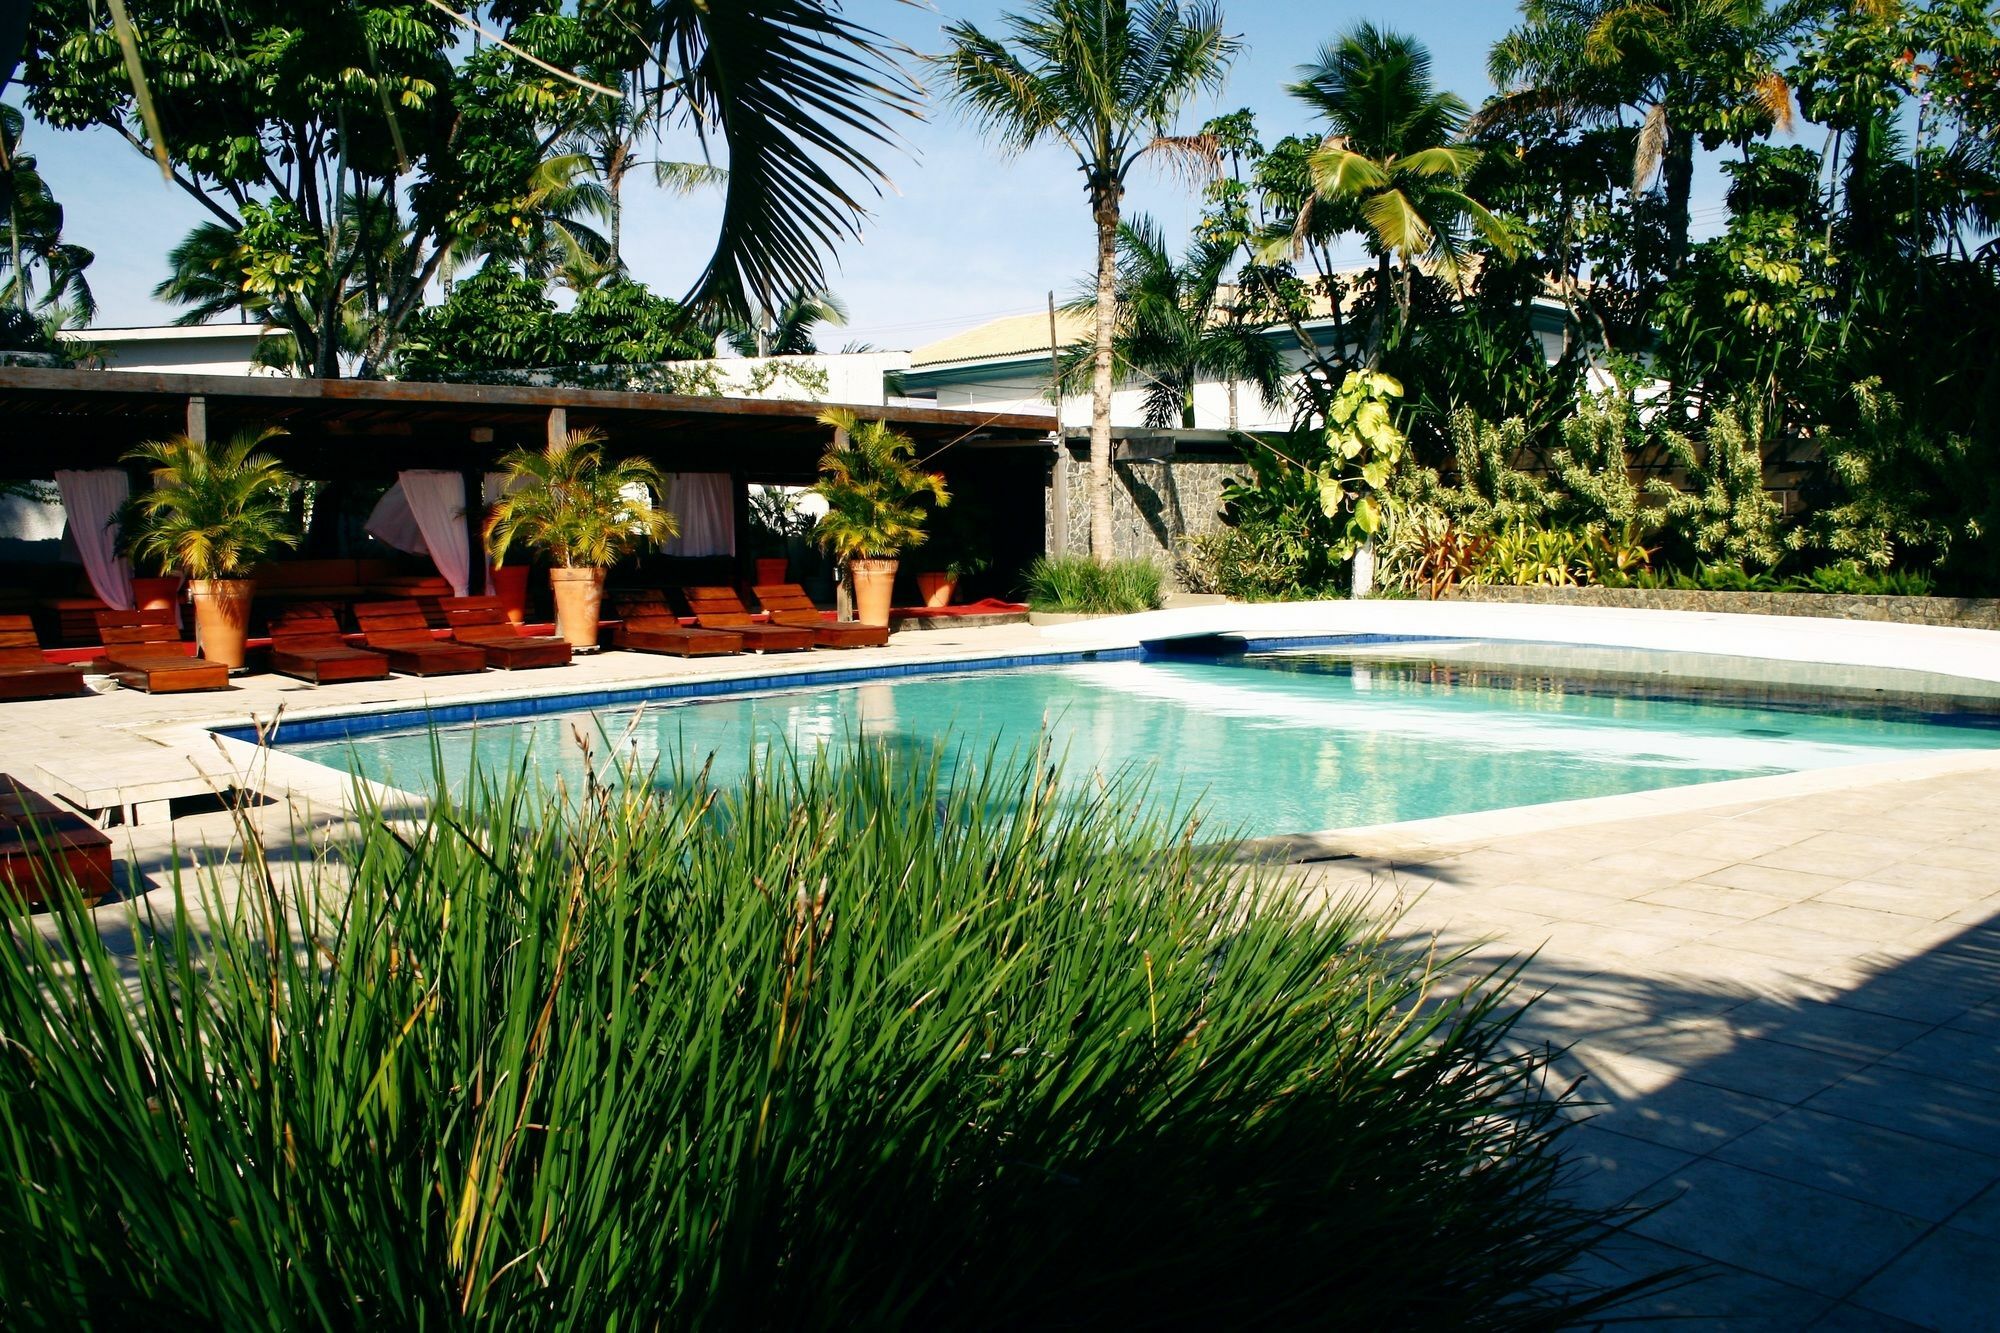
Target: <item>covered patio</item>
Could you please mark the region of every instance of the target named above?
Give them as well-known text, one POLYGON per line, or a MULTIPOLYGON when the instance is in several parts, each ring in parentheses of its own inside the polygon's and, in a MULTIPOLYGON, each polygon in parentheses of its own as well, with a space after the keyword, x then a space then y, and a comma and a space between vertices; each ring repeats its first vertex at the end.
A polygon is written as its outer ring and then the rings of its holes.
MULTIPOLYGON (((286 602, 477 594, 489 586, 479 529, 502 455, 579 429, 599 431, 609 454, 645 456, 671 478, 666 504, 683 520, 680 538, 613 571, 616 587, 672 589, 697 583, 752 583, 751 487, 811 485, 834 432, 817 420, 825 403, 541 387, 80 371, 0 367, 0 479, 58 482, 71 522, 61 559, 0 559, 0 611, 32 614, 47 644, 80 648, 92 643, 95 611, 132 606, 130 576, 100 520, 149 479, 123 458, 136 444, 180 433, 207 440, 276 426, 266 449, 313 487, 298 500, 303 537, 296 551, 258 569, 260 613, 286 602)), ((885 420, 915 440, 919 457, 990 514, 988 572, 970 592, 1003 591, 1043 546, 1041 510, 1048 465, 1045 451, 1020 447, 1048 437, 1047 418, 1020 414, 864 404, 855 413, 885 420)), ((818 555, 795 541, 790 575, 830 601, 832 584, 818 555)), ((536 620, 548 594, 540 578, 530 580, 536 620)))

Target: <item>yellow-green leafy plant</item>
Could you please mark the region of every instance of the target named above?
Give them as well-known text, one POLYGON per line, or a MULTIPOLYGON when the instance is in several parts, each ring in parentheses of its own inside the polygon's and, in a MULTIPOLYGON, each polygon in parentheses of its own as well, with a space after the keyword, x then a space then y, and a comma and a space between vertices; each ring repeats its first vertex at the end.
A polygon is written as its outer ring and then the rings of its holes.
POLYGON ((1329 407, 1326 431, 1327 457, 1319 463, 1317 480, 1321 510, 1328 518, 1343 522, 1335 553, 1344 560, 1383 531, 1390 517, 1390 481, 1406 453, 1407 439, 1392 418, 1392 403, 1403 396, 1403 386, 1393 377, 1378 371, 1349 371, 1329 407))
POLYGON ((515 449, 500 459, 506 490, 490 511, 485 528, 487 544, 496 564, 517 541, 542 552, 559 568, 608 568, 644 541, 661 541, 678 534, 678 524, 661 503, 666 487, 664 475, 647 459, 628 458, 607 462, 600 447, 603 435, 593 430, 572 431, 540 450, 515 449))
POLYGON ((260 446, 285 432, 275 428, 240 432, 220 445, 181 435, 140 445, 125 457, 150 466, 153 486, 130 500, 126 541, 128 553, 159 568, 176 570, 195 580, 227 580, 242 576, 272 552, 298 542, 290 511, 290 497, 297 479, 260 446))
POLYGON ((821 477, 814 490, 829 506, 814 528, 814 537, 840 561, 893 558, 925 541, 926 505, 944 506, 951 501, 943 476, 923 470, 914 459, 914 442, 882 421, 862 422, 853 412, 831 408, 820 417, 821 422, 845 433, 847 446, 828 448, 821 461, 821 477))

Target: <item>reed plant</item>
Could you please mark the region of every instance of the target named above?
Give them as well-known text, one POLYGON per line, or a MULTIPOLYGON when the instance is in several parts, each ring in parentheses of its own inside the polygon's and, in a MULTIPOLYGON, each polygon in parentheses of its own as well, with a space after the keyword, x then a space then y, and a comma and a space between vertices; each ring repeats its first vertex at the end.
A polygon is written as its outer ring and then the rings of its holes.
POLYGON ((1029 605, 1037 612, 1123 614, 1157 609, 1163 601, 1163 575, 1160 567, 1144 559, 1123 559, 1100 563, 1087 556, 1039 557, 1030 567, 1025 578, 1029 605))
POLYGON ((133 920, 134 952, 114 955, 74 897, 41 918, 7 905, 0 971, 0 1303, 10 1326, 503 1329, 1353 1325, 1357 1327, 1547 1327, 1615 1299, 1559 1279, 1602 1226, 1557 1189, 1562 1094, 1544 1088, 1542 1060, 1516 1052, 1504 976, 1439 987, 1435 960, 1397 950, 1355 913, 1307 905, 1283 880, 1242 869, 1119 783, 1066 797, 1042 761, 990 762, 945 781, 935 755, 867 748, 838 763, 777 758, 728 791, 687 772, 655 785, 609 782, 552 798, 518 775, 436 795, 415 823, 365 811, 338 839, 266 849, 246 823, 228 871, 181 870, 173 920, 133 920))

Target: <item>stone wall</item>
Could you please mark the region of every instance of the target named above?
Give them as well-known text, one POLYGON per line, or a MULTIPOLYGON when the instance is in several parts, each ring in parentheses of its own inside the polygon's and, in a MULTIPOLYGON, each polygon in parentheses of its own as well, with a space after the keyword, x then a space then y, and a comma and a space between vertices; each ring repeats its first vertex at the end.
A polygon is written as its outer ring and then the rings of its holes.
POLYGON ((2000 630, 2000 599, 1936 597, 1865 596, 1807 593, 1735 592, 1597 587, 1566 587, 1462 586, 1453 588, 1447 595, 1467 601, 1612 607, 1847 619, 2000 630))
MULTIPOLYGON (((1239 461, 1184 457, 1153 460, 1118 461, 1113 463, 1113 503, 1114 557, 1149 559, 1167 572, 1170 587, 1183 591, 1175 578, 1176 554, 1185 539, 1221 528, 1222 490, 1228 479, 1244 471, 1239 461)), ((1088 553, 1090 536, 1089 468, 1086 454, 1072 450, 1069 460, 1069 553, 1088 553)), ((1045 495, 1045 530, 1049 550, 1054 551, 1052 487, 1045 495)))

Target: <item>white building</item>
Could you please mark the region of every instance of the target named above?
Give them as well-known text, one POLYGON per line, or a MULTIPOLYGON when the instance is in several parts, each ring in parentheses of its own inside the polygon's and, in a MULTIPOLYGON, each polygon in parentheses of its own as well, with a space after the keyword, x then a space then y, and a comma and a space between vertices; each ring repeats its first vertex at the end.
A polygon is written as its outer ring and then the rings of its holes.
POLYGON ((62 330, 57 337, 86 354, 90 361, 106 370, 228 375, 276 374, 253 361, 258 344, 281 331, 250 324, 181 325, 62 330))

